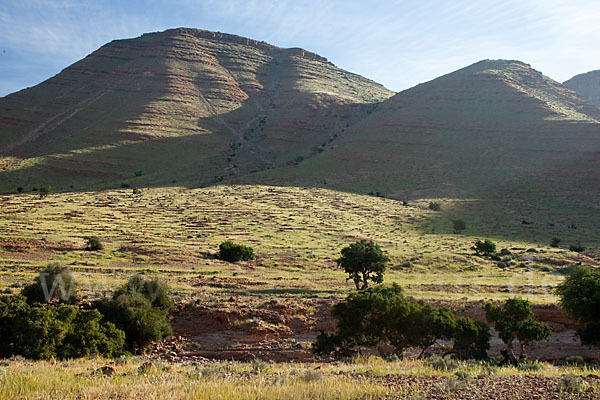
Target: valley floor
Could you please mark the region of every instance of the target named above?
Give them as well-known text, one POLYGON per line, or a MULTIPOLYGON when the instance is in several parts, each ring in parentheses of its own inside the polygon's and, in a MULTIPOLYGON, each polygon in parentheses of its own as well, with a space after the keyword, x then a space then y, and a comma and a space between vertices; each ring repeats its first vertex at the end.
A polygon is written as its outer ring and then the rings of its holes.
MULTIPOLYGON (((386 362, 374 357, 347 363, 316 363, 309 349, 319 330, 333 331, 336 322, 330 316, 330 307, 355 289, 334 262, 343 246, 360 239, 374 239, 392 258, 384 283, 399 283, 409 296, 452 308, 457 314, 483 319, 483 303, 521 295, 533 302, 536 317, 551 324, 553 337, 527 349, 531 358, 559 362, 575 354, 592 361, 600 357, 598 350, 582 346, 575 334, 576 326, 558 307, 554 289, 574 264, 599 266, 598 243, 586 243, 590 249, 582 254, 564 249, 578 238, 572 228, 524 224, 518 216, 499 225, 457 211, 479 206, 464 200, 425 199, 407 204, 388 199, 315 189, 225 185, 201 189, 168 188, 148 189, 134 195, 131 190, 52 194, 42 199, 38 194, 0 195, 0 292, 13 295, 34 279, 38 270, 53 261, 71 267, 85 302, 112 291, 135 273, 164 279, 177 306, 173 316, 174 337, 154 346, 148 357, 158 364, 158 369, 140 375, 137 369, 144 360, 131 358, 115 362, 116 376, 108 377, 93 373, 109 361, 95 360, 55 363, 0 360, 0 399, 162 398, 326 399, 483 398, 599 398, 597 370, 542 364, 528 371, 460 364, 449 370, 438 370, 423 360, 386 362), (257 256, 253 262, 227 263, 215 258, 219 243, 227 239, 253 246, 257 256), (500 262, 476 256, 471 248, 477 239, 491 238, 504 253, 500 262), (97 236, 105 247, 100 251, 86 251, 84 237, 97 236), (452 231, 452 219, 464 219, 468 228, 459 235, 452 231), (560 234, 564 241, 562 248, 549 247, 549 238, 560 234), (441 212, 428 209, 431 200, 441 202, 441 212), (211 359, 240 360, 235 362, 215 362, 211 359)), ((492 356, 497 356, 501 346, 497 337, 492 343, 492 356)))

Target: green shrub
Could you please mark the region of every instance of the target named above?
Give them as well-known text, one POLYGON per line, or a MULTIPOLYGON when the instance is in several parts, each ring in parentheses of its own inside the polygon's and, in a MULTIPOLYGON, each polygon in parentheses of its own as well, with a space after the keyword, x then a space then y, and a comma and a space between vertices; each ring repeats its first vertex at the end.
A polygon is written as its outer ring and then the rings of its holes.
POLYGON ((40 198, 44 198, 48 196, 50 192, 50 188, 48 187, 41 187, 39 191, 40 198))
POLYGON ((542 364, 536 361, 533 362, 525 361, 523 362, 518 363, 517 368, 522 371, 534 371, 532 372, 538 371, 542 368, 542 364))
POLYGON ((428 206, 429 209, 433 211, 440 211, 441 209, 441 204, 437 202, 430 202, 428 206))
POLYGON ((113 324, 101 322, 102 315, 96 310, 81 310, 71 305, 61 305, 57 306, 44 304, 28 305, 25 298, 21 296, 0 296, 0 357, 8 357, 15 355, 21 355, 33 359, 49 359, 53 358, 64 359, 88 356, 93 354, 104 357, 114 357, 121 354, 125 336, 123 331, 117 330, 113 324))
POLYGON ((476 321, 470 318, 463 317, 457 319, 454 335, 453 351, 457 354, 460 359, 476 359, 483 360, 488 359, 488 351, 490 347, 489 341, 491 336, 489 327, 480 321, 476 321))
POLYGON ((230 240, 228 240, 219 244, 219 251, 218 258, 224 261, 231 262, 244 261, 248 261, 254 259, 254 252, 252 248, 241 244, 237 244, 230 240))
POLYGON ((585 247, 580 244, 582 243, 577 242, 569 247, 570 252, 571 251, 580 253, 585 251, 585 247))
POLYGON ((491 240, 487 239, 483 241, 480 240, 475 243, 472 250, 475 250, 476 254, 480 256, 491 256, 495 254, 496 250, 496 246, 491 240))
POLYGON ((72 276, 70 269, 57 263, 52 263, 41 271, 33 284, 24 287, 21 294, 25 297, 29 303, 46 303, 54 299, 64 302, 73 303, 76 299, 76 283, 72 276))
POLYGON ((103 246, 98 237, 94 236, 88 236, 90 237, 85 237, 84 239, 86 243, 86 249, 90 251, 99 251, 103 249, 103 246))
POLYGON ((18 193, 22 193, 24 189, 22 188, 24 187, 17 187, 17 191, 18 193))
POLYGON ((466 223, 462 220, 454 220, 452 221, 453 225, 453 229, 454 233, 458 234, 462 232, 466 229, 466 223))
POLYGON ((378 244, 372 241, 360 240, 362 241, 353 243, 341 250, 341 257, 337 260, 337 264, 344 269, 349 276, 347 280, 353 280, 358 291, 368 288, 368 281, 372 281, 376 283, 382 283, 385 270, 386 270, 389 259, 384 253, 378 244))
POLYGON ((588 387, 588 384, 582 380, 579 376, 573 374, 569 374, 562 377, 559 386, 559 392, 564 393, 578 393, 586 391, 588 387))
POLYGON ((557 294, 561 297, 560 303, 570 316, 580 322, 583 326, 578 332, 583 342, 587 344, 600 344, 600 271, 586 266, 579 266, 574 268, 570 274, 565 279, 557 288, 557 294))
POLYGON ((153 341, 159 341, 172 333, 169 318, 169 312, 173 305, 167 294, 165 286, 158 280, 146 281, 138 276, 133 276, 128 283, 116 291, 111 299, 104 299, 97 302, 96 306, 104 316, 105 320, 113 323, 125 332, 125 343, 129 350, 136 351, 141 351, 153 341))
POLYGON ((492 303, 486 303, 485 308, 486 318, 488 322, 495 324, 495 328, 498 332, 499 336, 505 343, 507 348, 505 353, 510 363, 517 364, 516 356, 514 356, 513 343, 516 338, 520 343, 520 355, 519 359, 525 359, 525 347, 529 342, 543 340, 550 336, 551 330, 547 324, 534 320, 530 302, 527 300, 516 297, 507 300, 500 308, 492 303))
POLYGON ((561 239, 557 237, 553 237, 550 242, 550 246, 554 248, 558 248, 561 241, 561 239))
POLYGON ((62 344, 57 351, 58 358, 65 359, 87 357, 94 355, 113 358, 122 355, 125 338, 125 333, 110 322, 102 322, 103 315, 97 310, 79 310, 74 307, 59 309, 59 313, 68 325, 68 329, 62 344))
POLYGON ((446 358, 438 356, 432 356, 427 359, 428 364, 435 370, 446 371, 450 371, 458 369, 460 367, 460 363, 458 360, 450 358, 446 358))
POLYGON ((580 356, 569 356, 564 359, 565 365, 580 366, 585 366, 585 360, 580 356))

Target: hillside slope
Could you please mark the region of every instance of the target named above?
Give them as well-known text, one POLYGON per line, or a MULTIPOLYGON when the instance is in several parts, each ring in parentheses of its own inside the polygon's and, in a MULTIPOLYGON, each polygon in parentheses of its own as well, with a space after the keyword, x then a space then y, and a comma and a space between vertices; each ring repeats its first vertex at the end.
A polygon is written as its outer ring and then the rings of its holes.
POLYGON ((597 70, 586 73, 577 75, 564 83, 564 85, 576 92, 596 106, 600 107, 600 70, 597 70))
POLYGON ((375 104, 394 94, 378 84, 335 67, 324 58, 301 49, 283 49, 239 36, 181 28, 131 39, 113 41, 41 84, 0 99, 0 146, 1 190, 13 190, 18 186, 52 185, 57 190, 115 187, 123 183, 134 185, 164 185, 176 180, 196 185, 206 185, 227 177, 284 165, 310 153, 334 131, 353 124, 375 104))
POLYGON ((387 196, 400 199, 445 197, 451 198, 489 199, 512 202, 514 208, 560 208, 566 213, 573 211, 570 206, 590 208, 597 214, 600 173, 600 110, 564 86, 546 77, 526 64, 515 61, 487 61, 481 62, 400 93, 379 105, 376 110, 327 146, 323 152, 295 167, 258 174, 246 182, 283 183, 305 185, 316 182, 320 186, 365 193, 380 192, 387 196))

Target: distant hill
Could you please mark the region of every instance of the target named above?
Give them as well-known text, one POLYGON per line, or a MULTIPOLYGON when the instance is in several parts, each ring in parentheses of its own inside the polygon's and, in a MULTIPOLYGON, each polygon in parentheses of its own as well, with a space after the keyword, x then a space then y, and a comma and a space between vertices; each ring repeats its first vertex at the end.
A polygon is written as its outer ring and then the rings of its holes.
POLYGON ((563 84, 573 90, 592 103, 599 107, 600 107, 600 70, 598 70, 578 75, 563 83, 563 84))
POLYGON ((133 39, 113 41, 41 84, 0 99, 0 169, 0 190, 13 190, 18 186, 26 187, 50 185, 59 190, 171 184, 175 181, 203 187, 228 177, 285 165, 312 153, 316 145, 327 140, 331 133, 350 126, 369 112, 373 105, 395 94, 376 83, 338 68, 322 57, 299 48, 283 49, 264 43, 228 34, 181 28, 149 34, 133 39))

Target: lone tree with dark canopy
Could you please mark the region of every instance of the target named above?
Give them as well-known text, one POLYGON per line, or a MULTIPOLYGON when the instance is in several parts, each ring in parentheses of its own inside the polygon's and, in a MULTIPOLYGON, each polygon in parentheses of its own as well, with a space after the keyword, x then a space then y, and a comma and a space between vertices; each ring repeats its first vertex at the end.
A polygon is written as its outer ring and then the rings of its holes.
POLYGON ((504 341, 507 346, 505 355, 506 361, 510 361, 515 366, 518 362, 514 354, 513 345, 514 340, 518 339, 520 343, 520 352, 519 361, 526 358, 524 347, 530 342, 541 340, 548 338, 551 333, 550 327, 545 323, 534 320, 530 302, 527 300, 516 297, 507 300, 503 306, 499 307, 491 303, 486 303, 485 308, 486 318, 488 322, 493 323, 495 328, 498 332, 500 338, 504 341))
POLYGON ((382 283, 385 270, 390 259, 384 253, 382 249, 374 241, 360 240, 362 241, 353 243, 341 250, 342 255, 337 261, 338 265, 342 267, 349 276, 346 280, 353 280, 358 291, 368 288, 368 280, 377 283, 382 283))
POLYGON ((579 266, 557 287, 557 294, 561 296, 560 303, 563 308, 567 311, 568 315, 579 321, 582 325, 578 332, 582 341, 587 344, 600 344, 600 271, 589 267, 579 266))

